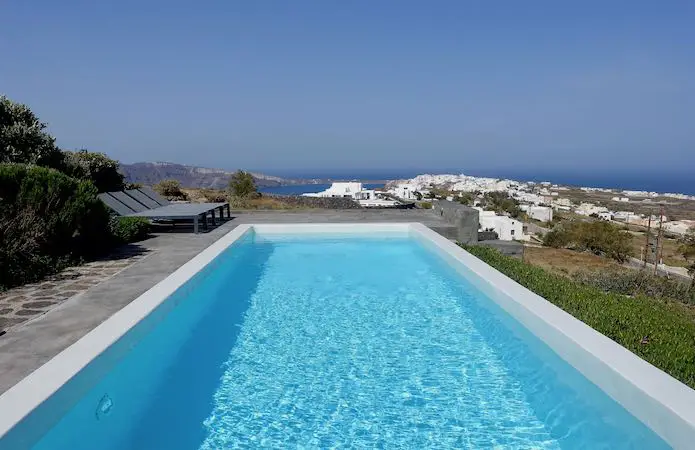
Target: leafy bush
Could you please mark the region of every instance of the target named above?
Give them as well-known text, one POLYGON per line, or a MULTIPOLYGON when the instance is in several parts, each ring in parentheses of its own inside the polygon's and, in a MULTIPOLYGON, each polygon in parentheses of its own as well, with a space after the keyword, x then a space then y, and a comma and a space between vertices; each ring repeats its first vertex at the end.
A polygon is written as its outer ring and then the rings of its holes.
POLYGON ((545 271, 516 259, 503 255, 496 250, 488 247, 462 245, 465 249, 485 262, 626 348, 642 358, 688 385, 695 388, 695 321, 691 311, 681 304, 642 296, 632 297, 602 291, 545 271), (649 344, 640 343, 644 335, 649 337, 649 344))
POLYGON ((160 194, 170 200, 187 200, 187 195, 182 190, 181 184, 178 180, 172 179, 167 180, 163 180, 153 186, 153 189, 160 194))
POLYGON ((419 207, 423 209, 432 209, 433 204, 430 202, 423 201, 418 203, 419 207))
POLYGON ((592 221, 588 222, 576 221, 561 224, 556 226, 544 236, 543 241, 544 245, 556 248, 570 248, 581 251, 589 251, 595 254, 606 256, 620 262, 625 262, 632 253, 631 236, 617 227, 605 221, 592 221))
POLYGON ((570 235, 565 230, 560 227, 556 227, 543 235, 542 241, 544 246, 555 248, 564 248, 570 244, 570 235))
POLYGON ((12 164, 0 164, 0 246, 0 286, 8 287, 37 280, 62 268, 66 262, 98 254, 111 246, 108 229, 109 214, 102 202, 96 198, 97 191, 91 183, 77 180, 55 170, 41 167, 12 164))
POLYGON ((476 195, 472 192, 461 192, 457 197, 453 199, 464 205, 471 206, 473 205, 476 195))
POLYGON ((686 303, 695 304, 695 291, 691 291, 687 284, 643 271, 632 270, 620 271, 581 271, 574 274, 573 278, 577 281, 597 288, 603 291, 633 296, 641 295, 658 298, 665 298, 686 303))
POLYGON ((482 198, 480 201, 480 206, 487 210, 492 210, 501 215, 506 213, 507 214, 514 218, 518 218, 522 212, 519 205, 519 201, 511 197, 506 192, 498 191, 493 192, 488 192, 484 193, 482 198))
POLYGON ((11 101, 6 96, 0 96, 0 163, 20 163, 35 164, 56 167, 60 166, 62 159, 62 154, 55 145, 55 138, 45 131, 46 125, 40 121, 36 115, 25 105, 11 101))
POLYGON ((64 172, 71 176, 79 179, 88 180, 92 182, 99 192, 110 192, 123 190, 125 186, 124 177, 119 170, 120 166, 118 161, 108 158, 105 154, 96 152, 89 152, 85 150, 74 152, 68 151, 64 152, 64 172))
POLYGON ((253 176, 248 172, 239 169, 230 179, 229 184, 229 191, 231 196, 242 198, 252 198, 258 195, 258 191, 253 176))
POLYGON ((144 239, 148 236, 151 227, 148 219, 140 217, 112 217, 110 224, 110 231, 115 240, 120 243, 128 243, 140 241, 144 239))

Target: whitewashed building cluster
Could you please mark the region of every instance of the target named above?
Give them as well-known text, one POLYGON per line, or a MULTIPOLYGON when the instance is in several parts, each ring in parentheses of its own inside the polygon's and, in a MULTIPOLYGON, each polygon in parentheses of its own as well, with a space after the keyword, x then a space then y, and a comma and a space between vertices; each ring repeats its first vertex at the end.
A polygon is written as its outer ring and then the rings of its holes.
MULTIPOLYGON (((433 187, 447 189, 454 193, 503 191, 520 202, 522 208, 530 218, 545 222, 552 221, 554 211, 572 211, 580 215, 597 217, 602 220, 617 221, 645 226, 651 221, 652 226, 659 226, 659 216, 650 217, 627 211, 613 211, 605 207, 586 202, 577 205, 572 203, 569 198, 562 197, 561 192, 569 188, 548 182, 521 182, 512 180, 449 174, 441 175, 424 174, 409 180, 401 180, 391 183, 388 191, 399 198, 410 200, 418 200, 421 196, 426 197, 433 187)), ((582 191, 620 194, 612 197, 612 201, 628 204, 636 197, 642 197, 641 202, 649 202, 656 196, 695 200, 695 196, 680 194, 661 194, 654 192, 627 190, 617 191, 613 189, 590 187, 580 187, 582 191)), ((662 220, 664 229, 670 233, 684 234, 694 226, 693 221, 669 221, 665 216, 662 220)), ((486 227, 491 224, 493 213, 486 210, 485 215, 486 227)), ((511 233, 498 233, 502 239, 511 235, 511 233)), ((493 219, 503 223, 504 219, 493 219)))
POLYGON ((391 199, 385 198, 375 190, 371 189, 364 189, 363 183, 357 182, 335 182, 327 189, 317 193, 304 193, 303 196, 312 197, 350 198, 358 202, 363 207, 394 207, 400 203, 391 199))

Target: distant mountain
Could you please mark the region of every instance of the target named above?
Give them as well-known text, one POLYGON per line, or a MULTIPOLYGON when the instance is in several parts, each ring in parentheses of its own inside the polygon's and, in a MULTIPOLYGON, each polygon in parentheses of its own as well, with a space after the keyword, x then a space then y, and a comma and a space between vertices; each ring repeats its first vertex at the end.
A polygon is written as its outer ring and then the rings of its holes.
MULTIPOLYGON (((222 189, 227 187, 230 176, 234 173, 226 170, 190 166, 166 162, 141 162, 132 164, 121 164, 121 170, 128 182, 152 185, 166 179, 175 179, 181 182, 183 187, 196 188, 211 188, 222 189)), ((276 186, 288 184, 297 184, 301 180, 293 180, 262 174, 252 173, 258 187, 269 186, 276 186)))

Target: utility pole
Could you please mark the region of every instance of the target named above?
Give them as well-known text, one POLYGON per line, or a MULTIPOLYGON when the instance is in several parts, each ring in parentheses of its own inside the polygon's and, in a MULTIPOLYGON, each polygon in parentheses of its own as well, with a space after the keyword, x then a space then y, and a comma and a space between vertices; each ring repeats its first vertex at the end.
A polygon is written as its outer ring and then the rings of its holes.
POLYGON ((657 273, 658 264, 661 259, 661 254, 663 249, 663 245, 662 238, 663 238, 662 229, 663 215, 664 209, 662 204, 660 210, 659 227, 658 232, 655 252, 654 271, 654 275, 658 274, 657 273))
POLYGON ((647 264, 648 257, 649 251, 650 231, 651 229, 651 215, 652 217, 651 210, 649 213, 648 224, 645 241, 644 254, 643 268, 646 268, 647 264))

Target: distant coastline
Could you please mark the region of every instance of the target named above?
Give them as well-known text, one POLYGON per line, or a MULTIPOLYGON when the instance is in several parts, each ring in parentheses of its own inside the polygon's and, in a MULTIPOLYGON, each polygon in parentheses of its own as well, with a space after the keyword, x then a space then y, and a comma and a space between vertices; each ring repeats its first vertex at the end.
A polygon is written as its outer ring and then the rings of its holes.
POLYGON ((287 175, 288 179, 297 178, 306 179, 310 178, 322 181, 321 185, 325 185, 330 180, 358 180, 364 183, 377 182, 384 183, 391 180, 407 180, 421 174, 459 174, 464 173, 469 176, 508 179, 525 182, 530 181, 538 182, 547 181, 560 185, 575 187, 588 187, 668 193, 695 195, 695 172, 662 173, 658 174, 642 173, 606 173, 596 172, 568 173, 548 171, 531 172, 521 171, 470 171, 463 169, 439 170, 424 170, 418 171, 406 171, 389 173, 385 171, 381 173, 361 173, 357 170, 353 173, 338 173, 328 172, 324 175, 314 174, 306 176, 300 175, 287 175))

